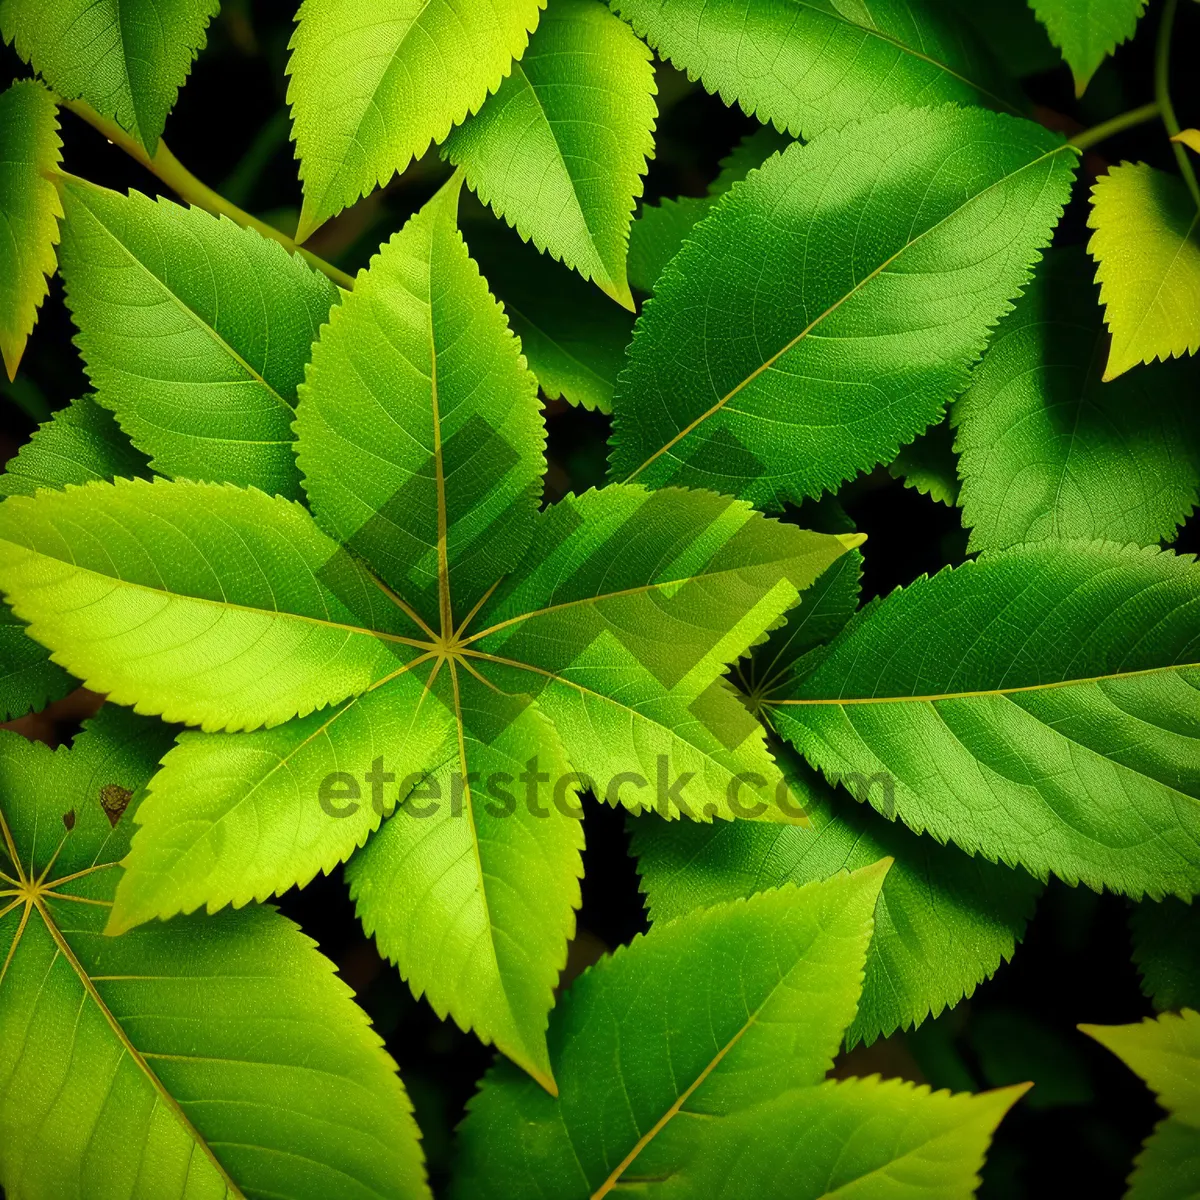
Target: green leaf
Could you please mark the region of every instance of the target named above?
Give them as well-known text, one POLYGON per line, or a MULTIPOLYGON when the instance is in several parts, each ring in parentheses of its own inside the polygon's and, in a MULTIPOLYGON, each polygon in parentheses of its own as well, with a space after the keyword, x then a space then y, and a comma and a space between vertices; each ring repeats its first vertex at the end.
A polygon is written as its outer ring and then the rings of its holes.
POLYGON ((452 132, 442 155, 464 170, 468 185, 526 239, 577 271, 625 308, 634 309, 625 272, 630 218, 653 147, 655 83, 648 49, 597 0, 555 0, 540 22, 526 52, 477 115, 452 132))
MULTIPOLYGON (((952 435, 948 422, 943 422, 930 428, 916 439, 901 449, 897 457, 887 468, 893 477, 903 479, 905 486, 912 488, 938 502, 952 507, 958 501, 960 488, 952 435)), ((958 406, 951 409, 951 421, 958 406)))
POLYGON ((718 199, 776 152, 787 148, 793 141, 770 126, 763 126, 742 140, 721 163, 721 170, 704 197, 666 198, 655 204, 644 205, 630 228, 629 259, 629 278, 632 285, 649 294, 666 265, 678 252, 696 224, 709 214, 718 199))
POLYGON ((844 1188, 877 1186, 890 1170, 913 1171, 921 1184, 934 1184, 936 1158, 946 1187, 920 1194, 961 1197, 971 1188, 992 1128, 1015 1097, 1015 1091, 982 1097, 930 1097, 927 1090, 874 1080, 821 1084, 854 1009, 885 862, 798 889, 791 885, 662 923, 583 974, 551 1014, 550 1047, 561 1096, 553 1100, 504 1064, 489 1072, 460 1130, 460 1171, 451 1195, 466 1198, 601 1197, 633 1187, 654 1197, 817 1197, 844 1188), (867 1123, 888 1133, 865 1137, 867 1123))
POLYGON ((0 28, 6 41, 66 100, 81 99, 128 131, 153 157, 167 117, 197 54, 205 46, 207 25, 219 9, 219 0, 55 0, 6 0, 0 8, 0 28))
POLYGON ((771 721, 830 779, 883 774, 891 779, 895 813, 911 827, 996 861, 1136 896, 1200 892, 1200 754, 1200 569, 1191 558, 1103 543, 1060 542, 999 551, 914 584, 865 609, 839 636, 820 665, 789 694, 777 693, 766 700, 771 721))
POLYGON ((501 305, 541 390, 548 399, 562 399, 589 410, 611 413, 613 391, 633 329, 633 315, 613 304, 597 290, 489 216, 468 226, 464 232, 470 251, 501 305))
POLYGON ((397 810, 348 870, 362 918, 418 994, 490 1040, 553 1089, 543 1030, 579 896, 581 834, 574 794, 589 786, 611 803, 707 820, 767 797, 770 820, 802 820, 756 724, 725 681, 726 668, 766 636, 801 592, 861 538, 811 533, 764 518, 742 502, 703 492, 616 485, 537 511, 545 432, 532 375, 454 224, 461 178, 454 178, 386 245, 324 327, 299 402, 297 450, 314 515, 338 538, 327 537, 305 507, 249 489, 187 481, 125 482, 9 499, 0 509, 0 583, 61 659, 120 701, 202 725, 203 734, 184 734, 155 782, 112 919, 113 931, 204 904, 211 909, 282 891, 351 856, 389 811, 397 810))
POLYGON ((998 329, 969 389, 950 410, 961 458, 963 523, 973 527, 968 548, 974 551, 1054 538, 1085 538, 1146 545, 1170 539, 1195 505, 1200 481, 1200 422, 1188 401, 1196 386, 1195 364, 1166 363, 1105 383, 1101 379, 1109 342, 1097 303, 1097 288, 1087 280, 1086 259, 1080 247, 1052 251, 1039 267, 1033 284, 998 329))
MULTIPOLYGON (((632 844, 652 920, 657 924, 675 919, 696 908, 709 907, 790 883, 803 884, 859 868, 886 856, 895 860, 885 879, 875 915, 875 932, 868 951, 859 1010, 845 1037, 849 1046, 915 1026, 968 996, 1014 954, 1041 887, 1023 872, 994 865, 884 820, 867 805, 833 790, 795 763, 786 768, 800 776, 794 790, 804 795, 812 827, 770 826, 754 821, 668 826, 649 818, 634 821, 632 844)), ((887 781, 862 779, 852 782, 859 801, 887 781)))
POLYGON ((334 284, 278 244, 228 220, 133 192, 126 196, 71 179, 62 186, 66 216, 60 261, 69 305, 79 330, 77 340, 100 403, 113 410, 122 426, 160 474, 249 485, 296 500, 302 495, 292 444, 297 390, 319 328, 340 296, 334 284))
POLYGON ((1145 9, 1146 0, 1030 0, 1030 4, 1040 21, 1045 25, 1053 44, 1060 49, 1074 76, 1076 95, 1082 96, 1096 70, 1118 45, 1133 36, 1137 23, 1145 9))
POLYGON ((1 868, 10 887, 0 912, 0 1179, 11 1197, 47 1200, 78 1194, 222 1196, 338 1197, 428 1198, 416 1125, 393 1063, 332 966, 298 928, 271 909, 255 907, 209 919, 186 918, 111 940, 101 932, 142 790, 170 736, 169 728, 109 706, 67 749, 55 750, 0 732, 1 868))
POLYGON ((1130 916, 1130 927, 1133 940, 1133 958, 1141 973, 1143 991, 1150 997, 1158 1011, 1200 1007, 1200 905, 1168 897, 1160 903, 1144 901, 1135 907, 1130 916))
POLYGON ((513 58, 521 55, 540 17, 540 0, 461 0, 453 5, 417 5, 400 10, 382 0, 303 0, 290 46, 288 99, 305 195, 296 238, 302 243, 318 226, 400 171, 432 142, 443 142, 453 126, 477 110, 511 70, 513 58))
POLYGON ((1103 378, 1110 381, 1138 364, 1196 353, 1200 346, 1200 210, 1182 180, 1143 164, 1124 163, 1100 178, 1092 188, 1092 210, 1087 223, 1094 231, 1087 248, 1098 264, 1096 273, 1112 343, 1103 378))
POLYGON ((657 486, 667 482, 710 487, 770 508, 833 488, 857 472, 894 459, 899 447, 938 419, 946 403, 963 388, 991 328, 1023 286, 1069 194, 1075 152, 1056 136, 1030 123, 986 112, 945 107, 895 112, 786 150, 730 190, 672 261, 640 318, 614 401, 613 477, 657 486))
MULTIPOLYGON (((0 496, 32 495, 41 487, 57 488, 120 476, 149 475, 146 460, 122 434, 111 414, 99 407, 89 395, 76 400, 42 425, 8 463, 0 479, 0 496)), ((0 712, 5 720, 41 708, 71 691, 78 684, 62 667, 51 661, 48 651, 25 633, 25 626, 6 604, 0 604, 0 712)))
POLYGON ((0 507, 0 581, 16 614, 30 623, 32 635, 53 651, 55 659, 94 690, 149 713, 215 730, 273 725, 345 698, 399 671, 418 654, 410 644, 417 626, 386 599, 371 576, 318 530, 302 506, 252 490, 162 479, 94 483, 56 493, 9 497, 0 507))
POLYGON ((14 380, 28 338, 35 324, 37 311, 48 292, 47 278, 55 271, 54 247, 59 238, 58 221, 63 211, 54 183, 45 176, 59 167, 61 152, 55 100, 38 82, 18 81, 0 95, 0 145, 4 145, 4 161, 0 163, 0 215, 9 231, 0 254, 0 351, 10 380, 14 380))
POLYGON ((816 0, 763 5, 752 0, 723 0, 715 6, 700 0, 611 0, 612 6, 661 55, 731 105, 737 102, 746 113, 805 139, 902 105, 934 104, 945 101, 1012 108, 1009 89, 992 59, 952 13, 920 0, 883 0, 868 7, 859 0, 816 0))
POLYGON ((974 30, 978 40, 986 46, 1006 71, 1016 78, 1048 71, 1061 65, 1060 54, 1050 42, 1045 29, 1038 21, 1026 0, 991 0, 986 5, 973 0, 944 0, 959 18, 974 30))

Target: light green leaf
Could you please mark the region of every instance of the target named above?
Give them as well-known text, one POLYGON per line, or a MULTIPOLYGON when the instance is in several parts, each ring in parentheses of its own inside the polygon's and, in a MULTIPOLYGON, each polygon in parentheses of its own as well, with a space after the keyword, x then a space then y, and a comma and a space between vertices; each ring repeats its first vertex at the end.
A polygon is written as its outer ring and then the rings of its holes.
POLYGON ((380 0, 303 0, 290 46, 288 101, 293 110, 293 134, 305 193, 296 240, 303 242, 319 225, 404 168, 432 142, 442 142, 454 126, 476 111, 510 71, 513 58, 522 54, 541 14, 539 0, 456 0, 435 6, 412 0, 398 4, 380 0))
POLYGON ((101 932, 142 788, 171 736, 168 728, 109 706, 67 749, 56 750, 0 732, 0 868, 15 884, 0 910, 0 1180, 11 1200, 53 1200, 83 1194, 207 1197, 271 1196, 295 1200, 428 1198, 416 1125, 393 1063, 333 969, 298 928, 268 907, 229 911, 213 919, 187 918, 112 940, 101 932))
MULTIPOLYGON (((99 407, 89 395, 72 402, 39 428, 0 474, 0 496, 33 495, 39 487, 57 488, 120 476, 148 476, 147 459, 132 447, 110 413, 99 407)), ((25 626, 6 604, 0 603, 0 712, 5 720, 41 708, 65 695, 78 684, 62 667, 50 660, 49 652, 25 633, 25 626)))
POLYGON ((411 644, 416 625, 386 598, 371 575, 318 530, 302 506, 252 490, 188 482, 122 480, 10 498, 0 505, 0 584, 18 616, 31 623, 31 634, 54 652, 54 659, 94 689, 142 711, 216 730, 272 725, 341 700, 405 668, 418 654, 411 644))
MULTIPOLYGON (((996 866, 882 819, 865 803, 854 803, 845 792, 834 791, 798 764, 787 763, 787 774, 799 777, 793 789, 804 796, 812 828, 781 827, 750 821, 670 825, 646 817, 633 822, 632 844, 652 920, 658 925, 687 913, 791 883, 803 884, 859 868, 886 856, 895 860, 885 879, 875 915, 875 930, 866 959, 862 999, 845 1039, 850 1046, 917 1025, 968 996, 1010 958, 1030 916, 1041 887, 1025 873, 996 866)), ((859 802, 873 789, 887 797, 886 780, 860 778, 850 783, 859 802)))
POLYGON ((297 390, 319 329, 340 295, 334 284, 276 243, 227 219, 132 192, 126 196, 71 179, 62 186, 66 217, 60 258, 68 302, 80 332, 76 339, 100 403, 113 410, 124 429, 160 474, 249 485, 296 500, 302 495, 292 444, 297 390))
POLYGON ((1015 1097, 1015 1090, 985 1097, 930 1097, 928 1091, 874 1080, 822 1085, 854 1007, 885 862, 798 889, 790 885, 664 923, 582 974, 552 1014, 549 1041, 560 1097, 545 1096, 505 1064, 488 1073, 460 1131, 460 1167, 452 1197, 583 1200, 633 1188, 651 1197, 818 1197, 843 1189, 883 1186, 890 1169, 933 1183, 926 1156, 937 1159, 948 1190, 921 1191, 921 1195, 960 1197, 970 1190, 992 1127, 1015 1097), (862 1134, 864 1124, 889 1130, 879 1137, 862 1134), (977 1124, 976 1137, 950 1130, 977 1124))
POLYGON ((545 397, 611 414, 613 390, 633 333, 633 317, 576 275, 546 256, 489 216, 464 230, 469 249, 503 309, 545 397))
POLYGON ((54 0, 5 0, 0 7, 0 29, 3 35, 59 95, 69 100, 82 99, 105 116, 112 117, 153 156, 171 108, 197 54, 206 44, 206 26, 219 9, 219 0, 54 0))
POLYGON ((1101 379, 1109 344, 1082 248, 1053 250, 1039 267, 1033 284, 997 331, 968 391, 952 406, 951 421, 957 428, 964 525, 973 527, 968 548, 974 551, 1054 538, 1097 538, 1144 545, 1170 539, 1195 505, 1200 481, 1200 419, 1189 402, 1196 386, 1195 364, 1165 363, 1104 384, 1101 379))
POLYGON ((1133 958, 1141 973, 1143 991, 1151 998, 1157 1011, 1200 1007, 1200 905, 1168 897, 1160 903, 1144 901, 1135 907, 1129 917, 1133 944, 1133 958))
MULTIPOLYGON (((1188 557, 1103 543, 1053 542, 996 552, 908 587, 865 609, 839 636, 820 665, 791 692, 768 697, 769 718, 830 779, 884 774, 892 779, 895 813, 912 828, 1031 872, 1141 896, 1200 892, 1200 568, 1188 557)), ((877 789, 869 797, 877 809, 883 804, 877 789)))
POLYGON ((696 224, 709 214, 718 199, 777 151, 781 151, 792 143, 792 139, 778 132, 771 126, 763 126, 742 140, 721 163, 721 170, 704 197, 666 198, 655 204, 644 205, 630 228, 629 259, 629 278, 632 285, 649 294, 666 265, 678 252, 696 224))
POLYGON ((1138 364, 1195 353, 1200 347, 1200 211, 1182 180, 1143 164, 1124 163, 1100 178, 1092 188, 1092 209, 1088 223, 1094 231, 1087 248, 1098 264, 1096 273, 1112 343, 1103 378, 1110 381, 1138 364))
POLYGON ((345 304, 335 311, 314 350, 296 421, 298 462, 315 516, 332 536, 369 560, 425 621, 447 633, 520 557, 532 533, 543 471, 545 435, 533 378, 496 302, 468 254, 455 222, 462 175, 458 174, 380 250, 345 304), (454 574, 453 610, 447 582, 454 574))
POLYGON ((1031 6, 1039 19, 1046 27, 1052 42, 1060 49, 1074 76, 1076 95, 1081 97, 1096 70, 1118 45, 1132 37, 1138 21, 1145 10, 1146 0, 1030 0, 1031 6))
POLYGON ((709 487, 770 508, 833 488, 856 473, 895 458, 899 447, 938 419, 946 403, 963 388, 992 326, 1018 294, 1057 220, 1069 190, 1076 151, 1039 126, 995 114, 946 106, 895 112, 786 150, 729 192, 696 228, 659 281, 640 318, 614 401, 613 478, 709 487))
MULTIPOLYGON (((960 490, 952 434, 947 423, 943 422, 933 426, 901 449, 897 457, 888 467, 889 473, 896 478, 903 479, 905 486, 913 488, 937 502, 950 506, 957 502, 960 490)), ((955 411, 956 405, 951 411, 951 421, 955 411)))
POLYGON ((765 4, 749 0, 611 0, 612 6, 661 55, 730 105, 737 102, 746 113, 805 139, 897 107, 953 101, 964 104, 992 104, 1013 110, 1010 91, 990 56, 951 12, 920 0, 881 0, 868 6, 859 0, 794 0, 765 4))
POLYGON ((556 0, 542 18, 525 54, 479 113, 452 133, 442 154, 465 171, 468 185, 528 240, 574 269, 621 305, 633 309, 625 268, 631 215, 653 147, 655 83, 648 49, 598 0, 556 0))
POLYGON ((398 963, 418 996, 424 993, 440 1017, 452 1014, 458 1023, 497 1045, 547 1091, 556 1093, 544 1035, 555 986, 566 961, 567 943, 574 934, 582 873, 582 811, 570 763, 551 723, 527 698, 499 696, 486 681, 453 666, 431 686, 441 688, 442 702, 456 714, 458 739, 452 755, 421 785, 421 799, 407 802, 349 866, 347 874, 358 915, 384 955, 398 963), (527 776, 532 772, 554 783, 553 804, 528 802, 527 776))
POLYGON ((54 183, 45 176, 58 168, 62 158, 54 97, 36 81, 18 81, 0 96, 0 143, 4 148, 4 161, 0 162, 0 216, 8 231, 0 251, 0 351, 10 380, 14 379, 39 308, 48 291, 47 279, 55 270, 54 247, 59 237, 58 220, 63 211, 54 183))
POLYGON ((454 753, 450 713, 409 671, 383 687, 360 693, 333 708, 242 736, 186 732, 166 757, 136 818, 147 831, 133 841, 106 932, 119 933, 154 917, 167 918, 206 905, 209 912, 282 893, 345 861, 430 769, 454 753), (343 770, 350 764, 379 764, 380 780, 364 790, 357 777, 343 770), (402 780, 399 790, 383 787, 385 773, 402 780))

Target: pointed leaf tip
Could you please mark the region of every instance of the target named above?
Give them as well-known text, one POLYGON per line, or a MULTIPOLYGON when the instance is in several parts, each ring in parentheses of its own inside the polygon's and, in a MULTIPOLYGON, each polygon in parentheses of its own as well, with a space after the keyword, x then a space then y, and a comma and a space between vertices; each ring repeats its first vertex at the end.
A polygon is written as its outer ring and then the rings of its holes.
POLYGON ((847 550, 852 550, 862 545, 866 542, 868 535, 862 532, 856 532, 854 533, 836 534, 835 536, 847 550))

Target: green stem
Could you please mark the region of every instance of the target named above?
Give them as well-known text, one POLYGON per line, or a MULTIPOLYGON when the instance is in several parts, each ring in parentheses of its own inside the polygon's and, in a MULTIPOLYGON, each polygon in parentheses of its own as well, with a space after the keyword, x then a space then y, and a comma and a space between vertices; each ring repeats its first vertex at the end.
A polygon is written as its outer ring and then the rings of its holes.
MULTIPOLYGON (((1169 95, 1169 71, 1171 36, 1178 0, 1167 0, 1162 16, 1157 45, 1155 73, 1155 88, 1157 101, 1164 124, 1170 137, 1174 137, 1182 131, 1169 95)), ((1200 208, 1200 186, 1185 147, 1181 143, 1171 142, 1182 175, 1198 208, 1200 208)))
POLYGON ((225 215, 241 226, 250 228, 280 244, 291 253, 298 254, 344 289, 351 291, 355 283, 353 277, 296 244, 294 240, 233 204, 197 178, 180 163, 161 139, 153 158, 137 142, 114 122, 98 113, 83 101, 59 101, 67 108, 96 129, 113 144, 123 150, 179 195, 181 199, 216 215, 225 215))
POLYGON ((1160 106, 1156 101, 1121 114, 1109 120, 1082 131, 1069 139, 1069 144, 1083 151, 1125 130, 1154 119, 1160 115, 1160 106))

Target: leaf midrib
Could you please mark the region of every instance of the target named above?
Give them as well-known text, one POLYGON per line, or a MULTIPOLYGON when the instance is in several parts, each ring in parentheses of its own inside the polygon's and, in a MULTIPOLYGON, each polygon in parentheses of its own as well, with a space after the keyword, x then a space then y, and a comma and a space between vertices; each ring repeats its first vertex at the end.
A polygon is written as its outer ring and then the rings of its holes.
POLYGON ((909 250, 992 191, 1065 151, 1075 151, 1068 143, 1064 142, 1011 172, 1003 176, 972 196, 906 243, 861 279, 848 291, 818 315, 797 334, 708 409, 677 433, 627 476, 623 482, 629 483, 654 462, 669 451, 708 419, 723 409, 732 399, 795 347, 823 321, 847 302, 909 250))

